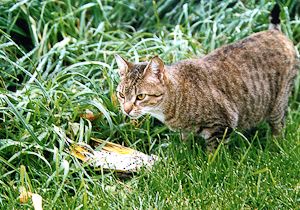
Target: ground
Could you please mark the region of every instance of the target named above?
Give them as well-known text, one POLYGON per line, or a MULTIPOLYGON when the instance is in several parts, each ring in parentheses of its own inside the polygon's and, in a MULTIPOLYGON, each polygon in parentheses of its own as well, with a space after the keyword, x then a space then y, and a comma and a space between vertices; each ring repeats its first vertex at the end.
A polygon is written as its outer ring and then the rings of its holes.
MULTIPOLYGON (((220 146, 216 152, 210 156, 205 153, 202 140, 191 136, 187 143, 182 143, 178 135, 148 116, 138 121, 131 121, 122 114, 116 99, 115 88, 119 79, 113 55, 117 53, 135 61, 143 61, 157 54, 167 63, 172 63, 185 58, 200 57, 224 44, 231 43, 255 32, 268 29, 268 14, 274 4, 273 1, 207 1, 186 3, 173 1, 121 1, 71 0, 44 1, 30 0, 17 2, 6 0, 0 4, 0 196, 0 209, 32 209, 32 202, 21 204, 18 198, 20 187, 42 196, 44 209, 224 209, 300 209, 300 80, 298 76, 290 100, 286 127, 281 138, 273 138, 267 125, 263 123, 251 133, 237 131, 232 135, 228 144, 220 146), (55 128, 61 129, 66 136, 74 141, 89 143, 92 136, 125 145, 148 154, 157 154, 162 159, 150 170, 143 170, 128 177, 123 177, 118 174, 95 169, 79 161, 67 152, 68 146, 64 139, 58 135, 55 128), (92 111, 96 119, 92 120, 84 114, 86 110, 92 111)), ((294 43, 299 52, 300 46, 300 31, 299 6, 293 1, 282 4, 281 21, 281 29, 294 43)))

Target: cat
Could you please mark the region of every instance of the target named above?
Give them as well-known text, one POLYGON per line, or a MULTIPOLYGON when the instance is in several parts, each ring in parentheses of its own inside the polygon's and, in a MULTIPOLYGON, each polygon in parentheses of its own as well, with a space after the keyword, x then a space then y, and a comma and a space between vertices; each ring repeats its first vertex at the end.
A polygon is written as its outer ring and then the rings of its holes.
POLYGON ((167 125, 171 130, 180 131, 184 140, 191 132, 198 134, 204 138, 208 150, 213 151, 219 143, 226 129, 228 135, 234 129, 248 130, 256 126, 264 120, 268 122, 274 135, 280 134, 285 124, 285 120, 288 104, 288 100, 298 69, 298 60, 293 43, 281 32, 279 15, 280 11, 279 7, 276 3, 270 15, 271 22, 269 30, 256 33, 235 43, 224 46, 199 59, 187 59, 171 65, 166 65, 158 56, 154 56, 149 62, 132 63, 118 55, 115 55, 121 80, 116 91, 123 112, 131 118, 138 118, 145 114, 149 114, 167 125))

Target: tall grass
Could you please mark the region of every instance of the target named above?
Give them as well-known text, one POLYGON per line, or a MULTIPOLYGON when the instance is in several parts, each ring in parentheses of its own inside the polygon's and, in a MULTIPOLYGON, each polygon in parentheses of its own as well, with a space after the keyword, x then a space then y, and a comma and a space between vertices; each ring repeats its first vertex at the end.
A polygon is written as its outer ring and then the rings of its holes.
MULTIPOLYGON (((6 0, 0 3, 0 179, 0 205, 2 209, 29 208, 30 203, 21 205, 18 200, 20 185, 42 195, 45 209, 60 208, 72 209, 127 208, 176 208, 223 208, 227 209, 238 208, 300 208, 299 192, 300 180, 299 174, 300 156, 300 91, 300 81, 298 77, 291 99, 287 127, 285 131, 285 139, 272 139, 263 124, 256 134, 247 138, 240 134, 233 136, 229 146, 222 145, 217 155, 212 160, 204 154, 198 139, 194 138, 187 144, 181 144, 178 134, 170 132, 161 124, 147 116, 138 122, 130 121, 120 113, 115 94, 115 87, 118 81, 115 62, 113 58, 115 53, 121 54, 135 61, 147 60, 151 55, 159 54, 168 64, 182 59, 201 56, 224 44, 234 42, 254 32, 268 29, 268 14, 274 2, 270 1, 246 1, 192 1, 188 3, 184 1, 134 1, 66 0, 47 1, 29 0, 18 1, 6 0), (67 145, 66 136, 74 141, 89 143, 91 137, 101 138, 135 148, 146 153, 154 153, 162 157, 162 161, 151 172, 143 171, 128 180, 119 179, 113 172, 109 173, 94 169, 81 163, 66 152, 67 145), (92 122, 81 116, 87 109, 93 111, 98 118, 92 122), (20 169, 23 164, 26 168, 25 176, 20 176, 20 169)), ((281 16, 283 32, 293 40, 297 49, 300 49, 300 30, 299 5, 293 1, 289 1, 283 5, 281 16)))

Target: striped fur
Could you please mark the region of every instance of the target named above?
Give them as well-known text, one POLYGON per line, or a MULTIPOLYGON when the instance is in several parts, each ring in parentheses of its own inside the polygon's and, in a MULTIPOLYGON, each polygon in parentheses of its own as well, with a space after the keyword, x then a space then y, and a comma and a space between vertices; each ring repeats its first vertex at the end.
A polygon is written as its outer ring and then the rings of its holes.
POLYGON ((119 65, 126 73, 121 76, 121 81, 117 89, 121 106, 125 114, 131 117, 136 118, 148 113, 159 119, 171 129, 183 132, 185 137, 190 132, 198 133, 205 138, 209 149, 214 148, 227 127, 230 130, 238 128, 247 130, 256 126, 265 119, 270 125, 274 135, 278 135, 284 126, 288 103, 288 99, 293 83, 298 71, 296 53, 292 42, 277 29, 272 29, 267 31, 256 33, 238 42, 220 48, 200 59, 192 59, 184 60, 169 66, 165 65, 160 58, 155 57, 147 63, 132 64, 122 58, 125 66, 119 65), (141 93, 146 95, 143 100, 136 99, 141 93))

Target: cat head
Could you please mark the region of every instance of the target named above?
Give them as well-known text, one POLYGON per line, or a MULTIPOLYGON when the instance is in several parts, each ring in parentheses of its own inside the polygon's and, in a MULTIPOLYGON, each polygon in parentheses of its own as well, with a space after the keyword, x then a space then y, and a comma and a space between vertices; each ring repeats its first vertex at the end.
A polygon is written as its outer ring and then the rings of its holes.
POLYGON ((115 58, 119 69, 119 73, 121 80, 117 88, 117 93, 118 99, 120 103, 122 111, 131 118, 135 119, 145 114, 150 114, 162 121, 163 121, 162 111, 160 105, 164 98, 166 92, 166 88, 164 82, 164 66, 163 62, 160 58, 156 56, 152 58, 149 62, 133 63, 129 62, 120 56, 115 54, 115 58))

